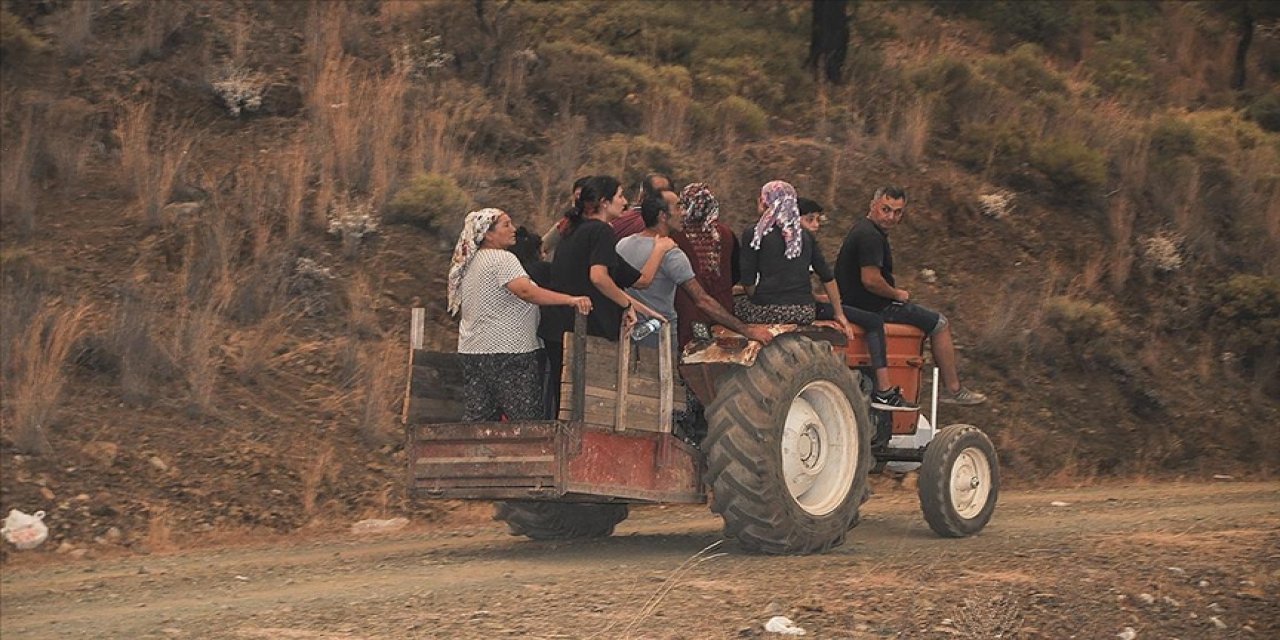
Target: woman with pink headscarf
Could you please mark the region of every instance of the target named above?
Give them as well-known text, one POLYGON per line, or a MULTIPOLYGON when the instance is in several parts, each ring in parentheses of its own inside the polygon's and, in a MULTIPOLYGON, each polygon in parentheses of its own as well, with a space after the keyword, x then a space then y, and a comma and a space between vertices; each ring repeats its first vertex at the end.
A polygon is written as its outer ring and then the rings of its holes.
POLYGON ((499 209, 485 208, 468 214, 456 245, 448 278, 447 299, 449 313, 460 316, 458 351, 464 374, 464 421, 498 421, 504 416, 511 420, 530 420, 543 418, 541 352, 543 344, 537 335, 540 316, 539 305, 565 305, 585 314, 592 310, 592 300, 586 296, 572 296, 539 287, 529 277, 515 255, 506 250, 515 244, 516 229, 509 215, 499 209))
POLYGON ((835 319, 850 333, 852 327, 843 312, 833 272, 824 257, 813 235, 802 227, 796 192, 793 186, 784 181, 771 181, 762 187, 758 203, 760 214, 759 222, 743 231, 744 245, 740 253, 741 281, 747 291, 747 297, 736 300, 735 314, 745 322, 756 324, 811 324, 815 319, 815 303, 810 282, 810 270, 819 277, 835 311, 835 319))

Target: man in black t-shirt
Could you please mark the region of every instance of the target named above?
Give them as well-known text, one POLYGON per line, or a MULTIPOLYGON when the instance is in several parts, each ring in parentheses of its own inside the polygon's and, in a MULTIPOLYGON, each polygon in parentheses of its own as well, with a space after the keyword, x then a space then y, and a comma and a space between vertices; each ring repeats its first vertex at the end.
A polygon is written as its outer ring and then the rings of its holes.
POLYGON ((876 191, 867 216, 857 221, 843 242, 836 264, 836 279, 843 300, 850 305, 880 314, 886 323, 900 323, 918 327, 929 336, 933 357, 940 370, 945 390, 939 400, 952 404, 971 405, 985 402, 985 395, 963 387, 958 376, 953 338, 947 318, 938 312, 909 302, 911 296, 907 290, 896 287, 893 272, 893 258, 888 236, 889 231, 900 222, 906 207, 906 191, 896 187, 884 187, 876 191))

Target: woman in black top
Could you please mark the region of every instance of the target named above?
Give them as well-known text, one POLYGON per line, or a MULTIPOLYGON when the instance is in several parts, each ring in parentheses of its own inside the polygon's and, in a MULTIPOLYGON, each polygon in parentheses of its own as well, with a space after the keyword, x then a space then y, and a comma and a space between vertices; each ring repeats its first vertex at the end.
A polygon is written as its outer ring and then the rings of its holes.
MULTIPOLYGON (((616 239, 608 222, 620 216, 627 203, 618 180, 608 176, 594 176, 582 186, 573 211, 565 216, 568 220, 551 265, 551 288, 577 296, 590 296, 593 307, 587 318, 587 333, 617 341, 624 321, 627 329, 635 323, 637 312, 659 319, 663 317, 625 293, 611 274, 629 266, 615 252, 616 239)), ((551 419, 558 415, 564 333, 573 331, 573 310, 561 307, 544 308, 540 334, 546 344, 549 364, 547 396, 551 419)), ((637 278, 628 277, 625 286, 647 287, 661 263, 662 257, 675 243, 668 238, 664 244, 655 244, 654 251, 637 278)))
POLYGON ((815 318, 815 303, 809 278, 810 270, 819 277, 834 309, 835 317, 848 334, 853 329, 843 312, 834 275, 822 254, 815 237, 801 226, 796 192, 793 186, 783 181, 772 181, 763 186, 758 204, 761 217, 757 223, 743 232, 744 244, 740 255, 742 283, 746 286, 748 296, 736 301, 734 314, 746 322, 761 324, 811 324, 815 318))

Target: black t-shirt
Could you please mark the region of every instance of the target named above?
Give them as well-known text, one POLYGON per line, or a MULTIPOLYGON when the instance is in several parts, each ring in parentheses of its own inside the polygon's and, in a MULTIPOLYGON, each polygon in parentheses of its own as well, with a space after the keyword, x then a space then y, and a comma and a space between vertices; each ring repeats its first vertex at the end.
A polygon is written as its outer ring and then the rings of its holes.
POLYGON ((755 230, 754 225, 744 230, 740 256, 742 284, 747 286, 756 285, 751 301, 758 305, 785 305, 812 304, 814 300, 810 278, 810 268, 824 283, 833 280, 832 271, 822 254, 814 236, 806 230, 801 229, 803 236, 800 255, 788 260, 785 256, 786 243, 781 228, 776 227, 761 239, 760 247, 757 251, 749 245, 755 230))
MULTIPOLYGON (((608 224, 598 220, 584 220, 561 240, 551 264, 551 276, 550 289, 574 296, 588 295, 594 305, 587 322, 588 334, 618 340, 622 311, 620 307, 600 292, 590 281, 590 268, 594 265, 602 265, 608 268, 614 280, 633 283, 639 274, 616 254, 614 232, 608 224)), ((560 342, 564 332, 573 330, 574 309, 566 306, 542 307, 543 315, 540 334, 545 340, 560 342)))
POLYGON ((861 266, 878 266, 883 277, 890 286, 895 286, 891 248, 887 234, 869 219, 864 217, 855 223, 844 240, 836 262, 836 278, 843 303, 861 309, 878 312, 894 301, 868 291, 861 280, 861 266))

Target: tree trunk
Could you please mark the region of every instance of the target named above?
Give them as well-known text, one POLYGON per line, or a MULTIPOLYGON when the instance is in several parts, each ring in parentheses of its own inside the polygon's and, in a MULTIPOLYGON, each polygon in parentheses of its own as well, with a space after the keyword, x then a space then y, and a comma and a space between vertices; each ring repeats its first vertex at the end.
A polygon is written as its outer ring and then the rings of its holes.
POLYGON ((827 80, 833 83, 841 83, 843 66, 847 54, 850 32, 847 10, 848 0, 813 0, 810 50, 806 65, 811 71, 824 74, 827 80))
POLYGON ((1240 90, 1244 88, 1246 80, 1247 62, 1248 51, 1252 42, 1255 20, 1252 12, 1248 4, 1243 4, 1240 9, 1238 28, 1240 39, 1236 51, 1233 72, 1231 82, 1231 89, 1240 90))

